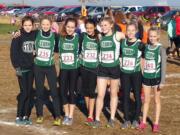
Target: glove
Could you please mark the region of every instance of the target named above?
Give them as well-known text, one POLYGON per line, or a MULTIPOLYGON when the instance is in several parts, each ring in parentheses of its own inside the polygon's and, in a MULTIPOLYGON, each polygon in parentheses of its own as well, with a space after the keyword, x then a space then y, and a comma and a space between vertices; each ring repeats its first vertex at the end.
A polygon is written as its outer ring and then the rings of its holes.
POLYGON ((22 76, 22 72, 19 66, 17 69, 16 67, 16 75, 18 76, 22 76))

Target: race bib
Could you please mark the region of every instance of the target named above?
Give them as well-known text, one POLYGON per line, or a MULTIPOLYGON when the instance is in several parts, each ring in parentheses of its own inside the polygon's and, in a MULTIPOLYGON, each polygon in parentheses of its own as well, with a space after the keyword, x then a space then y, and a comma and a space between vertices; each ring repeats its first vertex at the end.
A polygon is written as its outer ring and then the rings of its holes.
POLYGON ((40 48, 39 47, 37 55, 37 59, 41 60, 42 61, 49 61, 51 52, 52 51, 48 49, 44 49, 40 48))
POLYGON ((156 68, 155 60, 145 60, 145 66, 144 64, 145 68, 144 66, 144 72, 150 73, 154 73, 156 68))
POLYGON ((114 52, 112 51, 103 51, 101 57, 102 55, 101 59, 103 63, 113 63, 114 61, 114 52))
POLYGON ((97 60, 97 51, 95 50, 85 50, 84 57, 84 61, 89 62, 96 62, 97 60))
POLYGON ((74 54, 72 53, 62 53, 61 56, 62 63, 69 65, 74 63, 74 54))
POLYGON ((135 64, 135 58, 131 58, 125 57, 123 59, 123 63, 122 64, 124 69, 129 70, 134 70, 135 64))

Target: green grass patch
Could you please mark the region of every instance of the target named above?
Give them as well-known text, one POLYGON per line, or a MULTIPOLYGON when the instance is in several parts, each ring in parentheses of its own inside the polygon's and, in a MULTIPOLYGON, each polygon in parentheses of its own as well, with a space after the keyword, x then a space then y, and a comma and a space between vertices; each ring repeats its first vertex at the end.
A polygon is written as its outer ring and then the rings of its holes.
POLYGON ((9 24, 0 24, 0 34, 4 34, 2 35, 7 34, 8 34, 8 33, 18 29, 18 26, 14 25, 16 26, 13 26, 9 24))

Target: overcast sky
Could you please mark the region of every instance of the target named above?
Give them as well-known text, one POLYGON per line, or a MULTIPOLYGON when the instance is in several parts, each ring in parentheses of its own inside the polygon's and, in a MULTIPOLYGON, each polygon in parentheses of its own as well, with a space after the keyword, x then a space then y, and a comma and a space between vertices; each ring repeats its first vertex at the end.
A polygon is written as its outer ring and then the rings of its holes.
MULTIPOLYGON (((138 5, 142 6, 159 5, 163 5, 176 6, 180 6, 180 0, 99 0, 99 2, 97 3, 90 3, 88 4, 99 5, 109 5, 107 6, 114 5, 118 6, 127 5, 138 5)), ((24 0, 25 4, 34 5, 32 6, 47 5, 59 6, 68 5, 75 5, 80 4, 79 1, 80 0, 24 0)), ((22 0, 0 0, 0 3, 12 4, 13 3, 21 3, 24 1, 22 0)))

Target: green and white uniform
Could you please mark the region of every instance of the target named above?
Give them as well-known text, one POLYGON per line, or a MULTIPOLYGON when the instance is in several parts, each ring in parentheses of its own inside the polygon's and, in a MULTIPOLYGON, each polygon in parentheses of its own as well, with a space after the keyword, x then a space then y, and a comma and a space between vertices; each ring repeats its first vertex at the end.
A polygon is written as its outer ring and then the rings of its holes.
POLYGON ((103 67, 114 67, 118 65, 119 65, 119 59, 120 47, 120 43, 118 40, 117 42, 116 35, 114 32, 111 36, 103 36, 100 42, 100 53, 99 57, 100 61, 100 65, 103 67))
POLYGON ((122 57, 121 68, 122 72, 127 73, 133 73, 141 71, 140 63, 142 52, 139 50, 140 40, 138 40, 132 45, 128 46, 127 44, 127 40, 126 39, 122 41, 121 49, 122 51, 122 57))
POLYGON ((60 61, 60 69, 77 69, 79 66, 79 60, 78 56, 79 46, 79 38, 77 34, 74 34, 74 37, 72 39, 68 39, 66 38, 60 37, 59 45, 60 61))
POLYGON ((147 45, 145 49, 145 53, 144 60, 145 58, 144 68, 143 77, 148 79, 159 78, 161 77, 161 62, 160 49, 161 45, 158 45, 154 48, 153 48, 149 45, 147 45))
POLYGON ((85 34, 84 34, 83 38, 82 47, 81 56, 82 54, 81 65, 88 68, 96 68, 98 65, 98 60, 99 46, 96 39, 93 39, 87 36, 89 35, 85 34))
POLYGON ((40 30, 37 35, 35 43, 36 54, 35 61, 35 65, 42 66, 50 66, 54 65, 54 56, 53 58, 54 53, 55 41, 55 37, 54 33, 50 32, 50 35, 47 37, 46 37, 42 35, 42 31, 40 30))

